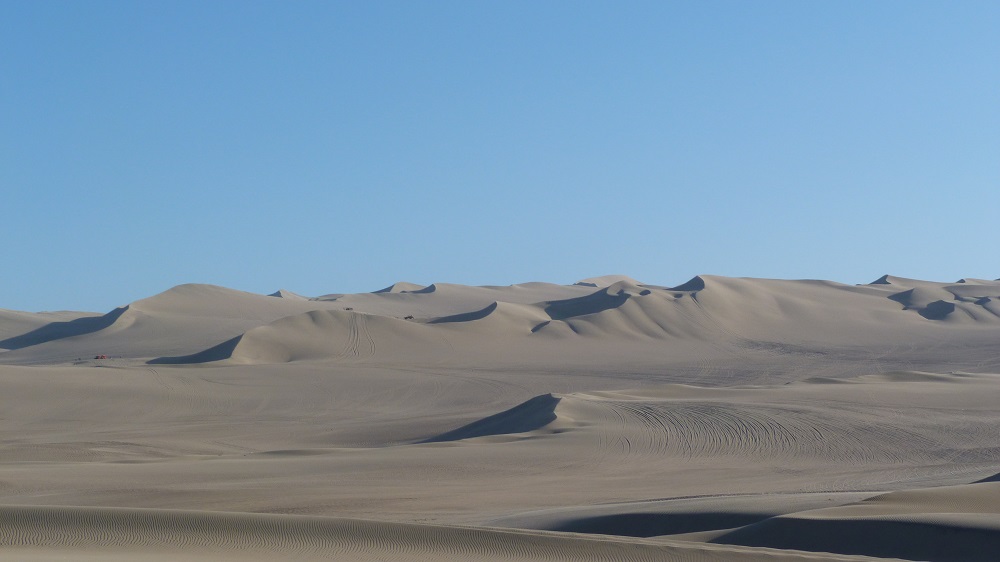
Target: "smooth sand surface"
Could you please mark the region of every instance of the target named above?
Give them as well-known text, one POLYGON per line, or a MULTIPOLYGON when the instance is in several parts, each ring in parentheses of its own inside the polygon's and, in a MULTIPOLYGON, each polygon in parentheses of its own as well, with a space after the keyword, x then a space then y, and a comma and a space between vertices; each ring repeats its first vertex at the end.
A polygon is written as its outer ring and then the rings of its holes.
POLYGON ((0 312, 0 560, 162 559, 513 560, 834 560, 839 559, 990 560, 1000 541, 1000 282, 974 279, 940 283, 885 276, 867 285, 697 276, 675 287, 646 284, 624 276, 604 276, 569 285, 542 283, 480 287, 399 282, 372 293, 307 297, 283 289, 264 296, 207 285, 184 285, 104 314, 0 312))

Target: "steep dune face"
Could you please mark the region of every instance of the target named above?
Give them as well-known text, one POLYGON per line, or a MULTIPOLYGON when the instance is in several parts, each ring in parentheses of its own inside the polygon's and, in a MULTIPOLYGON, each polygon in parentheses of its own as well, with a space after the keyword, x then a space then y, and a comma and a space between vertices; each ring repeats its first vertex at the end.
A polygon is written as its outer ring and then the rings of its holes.
POLYGON ((545 311, 552 320, 563 320, 568 318, 593 314, 620 307, 634 294, 638 293, 639 291, 614 290, 609 286, 608 288, 600 289, 593 293, 583 297, 551 302, 546 305, 545 311))
POLYGON ((297 300, 309 300, 308 297, 283 289, 279 289, 279 290, 267 295, 272 297, 288 299, 297 300))
POLYGON ((427 443, 454 441, 486 437, 494 437, 538 431, 544 428, 549 428, 557 419, 556 408, 562 398, 550 394, 546 394, 531 399, 511 409, 423 441, 427 443))
POLYGON ((105 315, 89 313, 30 313, 10 311, 0 311, 0 334, 4 339, 0 340, 0 349, 9 350, 19 349, 59 339, 77 336, 101 330, 113 324, 125 311, 128 307, 121 307, 105 315))
POLYGON ((432 320, 430 324, 452 332, 461 332, 470 334, 474 332, 525 336, 530 334, 536 327, 550 319, 541 308, 535 305, 527 305, 502 302, 495 302, 482 309, 468 313, 449 316, 432 320))
POLYGON ((427 288, 421 285, 401 281, 379 290, 373 292, 376 294, 387 293, 399 293, 418 292, 427 288))
POLYGON ((698 337, 705 334, 702 324, 691 315, 694 311, 690 299, 682 301, 667 291, 636 288, 632 290, 619 289, 615 291, 601 290, 585 298, 548 303, 546 311, 552 318, 552 323, 538 330, 539 334, 562 333, 571 332, 576 335, 595 339, 622 338, 631 341, 642 339, 658 339, 682 337, 698 337))
POLYGON ((938 285, 934 282, 907 278, 886 274, 868 284, 871 285, 891 285, 897 287, 906 287, 911 288, 918 285, 938 285))
POLYGON ((36 340, 40 334, 36 331, 49 325, 67 324, 75 321, 102 316, 98 313, 69 311, 49 312, 43 312, 37 313, 0 309, 0 349, 16 349, 36 340), (26 335, 20 342, 17 339, 26 335))

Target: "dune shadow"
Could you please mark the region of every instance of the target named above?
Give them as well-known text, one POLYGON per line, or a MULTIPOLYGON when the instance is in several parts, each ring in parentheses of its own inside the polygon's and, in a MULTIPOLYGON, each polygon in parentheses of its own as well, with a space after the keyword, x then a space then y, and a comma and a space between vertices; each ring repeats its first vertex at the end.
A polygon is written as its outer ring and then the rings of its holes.
POLYGON ((918 312, 923 317, 932 320, 942 320, 957 309, 955 303, 939 300, 930 303, 923 309, 918 312))
POLYGON ((561 399, 550 394, 545 394, 533 398, 515 407, 505 411, 476 421, 456 429, 425 440, 420 443, 431 443, 455 441, 479 437, 529 432, 544 427, 556 419, 555 408, 561 399))
POLYGON ((706 287, 706 283, 703 277, 699 276, 695 276, 686 282, 678 286, 669 288, 671 291, 694 292, 704 290, 706 287))
POLYGON ((564 521, 546 529, 554 531, 625 536, 640 538, 738 528, 772 518, 774 514, 751 513, 700 512, 698 513, 625 513, 585 517, 564 521))
POLYGON ((908 309, 914 307, 915 293, 915 289, 910 289, 890 295, 887 298, 902 305, 908 309))
POLYGON ((630 298, 629 294, 623 292, 618 294, 610 294, 602 290, 586 296, 551 302, 543 309, 552 320, 562 320, 578 316, 593 314, 620 307, 630 298))
POLYGON ((1000 532, 989 528, 941 523, 904 521, 880 519, 843 519, 837 520, 776 517, 737 529, 709 541, 711 543, 841 554, 938 562, 984 562, 996 560, 996 553, 1000 551, 1000 532))
POLYGON ((124 305, 102 316, 80 318, 68 321, 52 322, 29 332, 0 341, 0 349, 17 350, 51 341, 93 333, 109 327, 122 316, 129 307, 124 305))
POLYGON ((931 320, 942 320, 957 309, 955 303, 942 300, 936 300, 927 304, 924 306, 920 306, 920 297, 926 296, 926 293, 922 293, 916 289, 908 289, 908 290, 893 294, 886 298, 902 305, 907 310, 915 310, 924 318, 931 320))
POLYGON ((149 360, 146 364, 193 364, 213 362, 231 358, 236 348, 243 336, 241 335, 204 350, 193 354, 183 356, 161 357, 149 360))
POLYGON ((464 322, 480 320, 487 317, 498 308, 498 302, 494 302, 482 309, 470 312, 457 314, 434 319, 429 321, 428 323, 433 324, 445 323, 464 322))
POLYGON ((423 291, 429 287, 403 281, 399 281, 391 285, 379 290, 373 291, 372 294, 403 293, 413 293, 423 291))
POLYGON ((404 292, 415 294, 426 294, 435 293, 438 289, 437 284, 432 284, 425 287, 418 289, 408 290, 404 292))

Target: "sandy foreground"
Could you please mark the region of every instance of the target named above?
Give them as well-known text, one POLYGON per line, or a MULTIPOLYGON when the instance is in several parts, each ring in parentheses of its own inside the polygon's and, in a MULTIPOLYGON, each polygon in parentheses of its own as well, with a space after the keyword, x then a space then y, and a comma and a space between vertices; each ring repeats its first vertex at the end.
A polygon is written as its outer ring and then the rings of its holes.
POLYGON ((1000 547, 1000 281, 968 279, 946 284, 885 276, 868 285, 698 276, 675 288, 610 275, 569 285, 534 283, 497 287, 398 283, 375 293, 305 297, 286 291, 264 296, 207 285, 184 285, 105 313, 0 311, 0 560, 821 560, 996 560, 1000 547))

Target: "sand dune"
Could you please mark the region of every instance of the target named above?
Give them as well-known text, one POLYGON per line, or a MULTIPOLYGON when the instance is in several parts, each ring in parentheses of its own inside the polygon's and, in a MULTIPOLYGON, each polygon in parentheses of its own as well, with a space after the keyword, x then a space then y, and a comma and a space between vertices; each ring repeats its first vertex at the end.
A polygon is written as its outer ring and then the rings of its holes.
POLYGON ((1000 542, 1000 487, 996 482, 900 491, 852 501, 859 494, 798 494, 669 500, 653 502, 555 510, 501 521, 505 525, 575 532, 647 537, 669 535, 670 539, 768 548, 870 556, 880 558, 946 561, 993 560, 1000 542))
POLYGON ((1000 284, 935 284, 888 277, 869 286, 849 286, 829 282, 738 279, 698 276, 672 289, 618 279, 601 287, 530 284, 501 287, 470 287, 436 284, 417 290, 393 290, 311 302, 330 311, 336 309, 366 316, 342 316, 356 321, 322 322, 306 313, 297 321, 283 319, 264 328, 258 315, 251 333, 179 359, 162 358, 157 363, 229 360, 272 362, 358 356, 357 352, 343 353, 343 347, 358 337, 372 338, 367 356, 378 356, 373 346, 381 339, 390 343, 381 347, 384 358, 405 359, 406 353, 431 350, 435 354, 474 347, 482 353, 503 354, 517 341, 532 336, 554 356, 575 353, 552 342, 587 338, 587 349, 649 341, 649 354, 663 354, 692 340, 744 349, 847 346, 861 347, 874 340, 896 343, 917 339, 941 340, 934 327, 935 320, 976 329, 1000 325, 1000 317, 996 314, 1000 284), (583 295, 547 300, 534 299, 581 291, 583 295), (413 320, 413 324, 427 324, 427 328, 411 329, 396 319, 413 320), (417 338, 421 345, 406 345, 407 338, 417 338))
POLYGON ((506 527, 592 534, 643 537, 660 537, 672 539, 705 541, 728 531, 779 516, 867 499, 872 494, 861 492, 815 492, 811 493, 796 493, 713 495, 582 506, 570 506, 519 514, 490 521, 491 525, 506 527))
POLYGON ((474 330, 511 335, 529 335, 551 319, 539 306, 501 302, 494 302, 481 310, 434 319, 429 323, 445 325, 452 324, 447 328, 454 328, 464 330, 474 330))
POLYGON ((613 449, 618 458, 645 457, 651 458, 734 457, 749 460, 757 459, 839 463, 843 465, 925 463, 946 462, 960 455, 967 461, 1000 462, 1000 435, 993 436, 993 407, 983 396, 999 397, 992 387, 1000 381, 1000 377, 914 373, 894 373, 857 379, 831 389, 816 383, 734 390, 673 385, 628 391, 538 396, 514 408, 449 432, 432 440, 452 440, 513 433, 569 431, 590 436, 596 447, 613 449), (985 394, 964 399, 961 409, 947 409, 949 396, 970 394, 972 386, 985 394), (961 430, 941 426, 940 420, 961 415, 961 430), (900 406, 908 401, 909 411, 900 406), (732 400, 736 391, 741 399, 732 400))
POLYGON ((893 492, 839 507, 807 511, 766 520, 724 533, 710 541, 714 543, 749 545, 775 548, 939 561, 993 561, 1000 550, 1000 483, 991 482, 959 486, 893 492))
POLYGON ((181 285, 152 297, 134 302, 98 317, 87 317, 67 322, 49 324, 16 338, 18 350, 4 355, 3 361, 30 363, 46 362, 58 363, 84 359, 100 354, 123 358, 148 358, 173 354, 198 352, 252 328, 291 314, 332 307, 326 303, 317 303, 302 299, 276 298, 207 285, 181 285))
POLYGON ((698 276, 674 286, 643 283, 620 275, 590 278, 573 285, 541 283, 477 287, 396 283, 379 292, 309 298, 286 291, 260 295, 205 285, 183 285, 102 314, 0 312, 0 476, 0 560, 212 560, 296 558, 322 560, 834 560, 839 559, 986 560, 997 549, 1000 457, 1000 282, 977 279, 941 283, 885 276, 867 285, 698 276))
POLYGON ((34 313, 0 310, 0 345, 0 350, 10 350, 23 348, 54 340, 99 330, 110 325, 125 309, 118 309, 104 316, 92 313, 34 313))
POLYGON ((62 560, 68 553, 131 559, 167 557, 183 560, 275 559, 375 561, 386 560, 618 560, 646 560, 737 561, 860 560, 852 557, 830 556, 819 557, 805 553, 786 553, 742 547, 649 542, 506 530, 440 526, 315 517, 152 510, 55 507, 5 507, 0 510, 0 538, 8 554, 38 560, 62 560))
POLYGON ((319 298, 324 301, 331 300, 345 308, 376 315, 402 318, 407 316, 428 319, 473 312, 484 308, 495 302, 515 304, 527 304, 582 295, 593 290, 589 287, 560 285, 534 282, 505 286, 488 286, 474 287, 443 283, 436 283, 426 286, 400 282, 376 292, 347 295, 332 295, 319 298))
POLYGON ((397 293, 418 292, 428 288, 424 286, 407 282, 398 282, 379 290, 373 292, 375 293, 397 293))
POLYGON ((546 394, 531 399, 511 409, 426 440, 426 443, 453 441, 483 437, 493 437, 505 435, 532 432, 549 427, 560 418, 556 413, 556 407, 562 398, 546 394))
POLYGON ((928 287, 920 285, 894 294, 888 298, 903 305, 906 310, 913 310, 925 318, 933 320, 945 320, 955 322, 997 322, 1000 318, 1000 310, 997 306, 996 301, 1000 288, 997 284, 983 283, 972 283, 964 279, 964 284, 928 287))
POLYGON ((289 299, 298 300, 309 300, 309 298, 284 289, 280 289, 268 295, 273 297, 289 299))
POLYGON ((423 326, 403 320, 348 311, 313 311, 307 313, 286 317, 273 323, 250 330, 241 337, 233 349, 231 357, 240 362, 266 362, 270 363, 335 357, 353 359, 377 356, 380 352, 379 347, 386 348, 380 353, 414 355, 432 352, 432 347, 441 347, 441 343, 431 334, 427 334, 423 326), (379 334, 378 341, 373 337, 373 333, 379 334))

